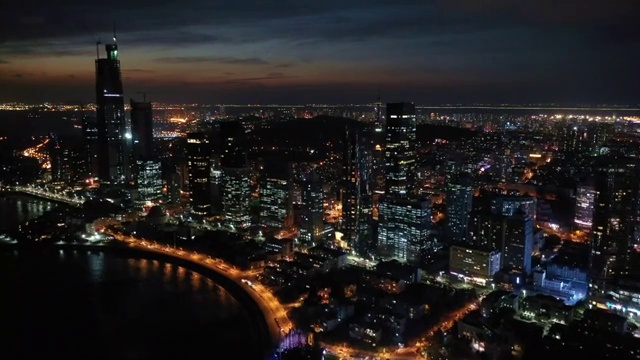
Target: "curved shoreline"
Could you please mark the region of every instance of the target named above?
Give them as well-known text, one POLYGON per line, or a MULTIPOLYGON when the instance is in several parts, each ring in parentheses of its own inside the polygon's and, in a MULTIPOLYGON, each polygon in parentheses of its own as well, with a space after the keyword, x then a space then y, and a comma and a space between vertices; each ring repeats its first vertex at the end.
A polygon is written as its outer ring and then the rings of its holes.
POLYGON ((40 249, 49 250, 59 249, 70 250, 98 251, 124 257, 136 259, 141 259, 156 260, 176 265, 197 273, 210 279, 227 291, 247 312, 251 319, 257 320, 254 324, 254 329, 258 335, 264 359, 272 356, 278 344, 279 338, 275 337, 269 323, 268 315, 250 293, 233 279, 228 277, 221 272, 194 261, 191 261, 168 254, 132 247, 89 245, 91 244, 60 244, 34 245, 12 244, 6 246, 5 249, 24 250, 40 249))

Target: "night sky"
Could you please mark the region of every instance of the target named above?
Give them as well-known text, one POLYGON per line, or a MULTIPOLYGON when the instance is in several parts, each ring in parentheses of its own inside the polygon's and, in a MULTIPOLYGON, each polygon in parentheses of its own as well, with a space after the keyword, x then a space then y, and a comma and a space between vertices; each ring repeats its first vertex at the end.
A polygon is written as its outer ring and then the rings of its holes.
POLYGON ((118 37, 126 96, 135 96, 136 91, 147 91, 153 101, 224 103, 364 103, 373 101, 380 92, 384 101, 409 100, 425 104, 454 103, 530 103, 535 102, 640 104, 640 0, 387 0, 264 0, 260 1, 228 0, 102 0, 1 0, 0 10, 0 101, 94 101, 95 40, 110 41, 113 21, 117 21, 118 37))

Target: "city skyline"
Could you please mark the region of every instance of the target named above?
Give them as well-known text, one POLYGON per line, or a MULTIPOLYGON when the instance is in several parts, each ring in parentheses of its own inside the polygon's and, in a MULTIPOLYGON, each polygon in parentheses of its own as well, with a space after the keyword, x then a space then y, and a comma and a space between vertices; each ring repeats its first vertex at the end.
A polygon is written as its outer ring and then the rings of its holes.
POLYGON ((366 102, 380 92, 387 101, 410 99, 419 103, 526 102, 635 103, 640 93, 630 80, 640 75, 635 64, 639 54, 640 27, 632 21, 640 5, 630 0, 608 1, 521 2, 517 7, 507 1, 494 1, 490 5, 464 0, 419 2, 399 1, 390 5, 375 1, 342 1, 339 8, 331 2, 307 4, 283 1, 210 5, 196 0, 160 7, 148 1, 137 1, 134 5, 113 1, 104 5, 81 5, 69 0, 55 5, 39 4, 33 1, 9 3, 6 13, 22 15, 2 20, 5 29, 0 37, 4 52, 0 57, 0 81, 8 85, 0 90, 2 101, 93 101, 95 44, 98 39, 108 43, 114 20, 118 25, 125 96, 132 96, 139 91, 149 91, 151 100, 218 103, 231 102, 261 103, 366 102))

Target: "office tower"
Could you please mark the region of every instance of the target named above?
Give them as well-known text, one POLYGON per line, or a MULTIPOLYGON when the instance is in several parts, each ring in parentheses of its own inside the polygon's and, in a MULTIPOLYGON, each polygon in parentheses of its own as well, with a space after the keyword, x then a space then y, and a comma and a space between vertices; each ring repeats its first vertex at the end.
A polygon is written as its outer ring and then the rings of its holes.
POLYGON ((223 175, 220 163, 220 155, 213 155, 211 158, 210 180, 211 186, 211 211, 212 215, 222 215, 223 211, 222 198, 222 189, 223 175))
POLYGON ((196 216, 205 216, 210 214, 211 203, 210 196, 210 170, 211 148, 209 134, 204 132, 196 132, 187 134, 188 179, 189 187, 189 193, 191 213, 196 216))
POLYGON ((324 228, 323 218, 324 212, 323 204, 324 198, 322 183, 315 172, 311 172, 302 178, 301 189, 300 220, 300 233, 299 238, 301 242, 310 245, 316 245, 321 241, 324 228))
POLYGON ((71 179, 71 158, 70 149, 64 144, 62 142, 56 134, 50 133, 47 144, 48 148, 49 160, 51 168, 51 180, 56 183, 68 183, 71 179))
POLYGON ((138 192, 138 200, 139 205, 156 204, 162 201, 162 179, 161 164, 154 155, 153 132, 153 121, 152 106, 151 102, 137 102, 132 99, 130 100, 131 112, 131 159, 132 169, 138 192))
POLYGON ((429 201, 425 200, 414 200, 398 198, 385 198, 385 200, 380 202, 379 209, 378 249, 381 256, 388 258, 393 258, 403 262, 417 263, 420 259, 421 251, 426 248, 428 244, 426 242, 431 221, 431 205, 429 201))
POLYGON ((469 216, 472 209, 473 189, 470 177, 458 176, 454 181, 447 184, 446 191, 446 213, 448 231, 454 241, 459 242, 466 240, 468 234, 469 216))
POLYGON ((576 192, 576 200, 574 224, 577 229, 588 232, 591 231, 594 209, 595 197, 596 193, 594 188, 593 181, 580 183, 577 187, 576 192))
POLYGON ((130 103, 131 108, 130 112, 131 116, 131 131, 133 148, 132 150, 133 158, 136 161, 144 160, 143 161, 155 159, 154 153, 153 136, 153 119, 152 106, 151 102, 137 102, 132 99, 131 98, 130 103))
POLYGON ((536 214, 536 206, 537 202, 535 197, 526 195, 522 196, 510 196, 501 195, 494 197, 491 201, 491 209, 492 213, 507 216, 511 216, 515 214, 520 210, 521 210, 535 220, 536 214))
POLYGON ((503 228, 503 257, 501 262, 503 266, 513 270, 521 271, 526 274, 531 273, 531 260, 533 249, 533 221, 531 217, 522 211, 518 211, 514 215, 505 217, 502 224, 503 228))
POLYGON ((345 125, 344 140, 342 146, 341 198, 342 210, 341 230, 343 234, 343 240, 347 243, 348 247, 359 254, 364 255, 371 251, 371 234, 370 230, 373 205, 371 187, 371 173, 372 161, 370 145, 371 138, 368 133, 368 129, 361 123, 353 122, 345 125))
POLYGON ((415 106, 411 103, 392 103, 386 105, 386 140, 385 149, 386 189, 385 194, 379 201, 378 221, 378 250, 381 256, 414 263, 419 261, 422 250, 426 250, 430 247, 427 241, 428 233, 431 221, 431 203, 425 199, 412 199, 416 158, 416 129, 415 106))
POLYGON ((412 103, 391 103, 386 105, 386 144, 385 142, 386 195, 401 198, 405 198, 409 196, 414 186, 413 179, 416 167, 416 126, 415 105, 412 103))
POLYGON ((372 128, 371 140, 372 162, 372 170, 371 174, 372 180, 372 190, 378 193, 384 193, 385 189, 385 150, 384 152, 385 144, 385 123, 382 114, 382 104, 379 95, 375 105, 376 119, 372 128))
POLYGON ((97 177, 98 173, 98 133, 97 120, 95 115, 83 115, 82 122, 82 131, 84 143, 85 157, 85 169, 86 175, 93 177, 97 177))
POLYGON ((162 178, 161 163, 156 161, 139 161, 137 164, 137 177, 138 203, 141 205, 157 204, 162 201, 163 191, 163 185, 162 178))
POLYGON ((594 179, 595 197, 591 239, 592 275, 593 279, 607 279, 617 276, 628 275, 633 270, 631 259, 634 252, 634 247, 637 243, 638 212, 640 167, 637 159, 612 155, 601 157, 595 167, 594 179))
POLYGON ((292 168, 288 162, 272 160, 265 162, 260 181, 259 194, 260 200, 260 224, 265 227, 272 230, 278 230, 291 226, 292 204, 292 187, 291 183, 292 177, 292 168))
POLYGON ((359 135, 357 130, 350 126, 346 126, 343 147, 343 155, 342 162, 343 168, 341 190, 342 216, 341 223, 341 230, 343 234, 343 240, 346 241, 350 248, 354 248, 358 239, 358 230, 361 211, 360 196, 360 157, 359 135))
POLYGON ((129 180, 130 175, 129 162, 127 151, 126 126, 122 82, 121 78, 120 63, 118 59, 118 48, 114 37, 114 43, 105 45, 106 53, 106 58, 99 57, 95 60, 96 76, 96 103, 97 107, 96 116, 97 120, 98 150, 97 158, 98 166, 98 177, 102 182, 114 184, 129 180))
POLYGON ((233 231, 237 231, 251 226, 251 219, 249 209, 251 197, 251 170, 248 165, 247 159, 246 142, 246 135, 243 125, 237 121, 223 121, 220 126, 220 133, 223 147, 221 156, 222 180, 222 204, 226 227, 233 231))

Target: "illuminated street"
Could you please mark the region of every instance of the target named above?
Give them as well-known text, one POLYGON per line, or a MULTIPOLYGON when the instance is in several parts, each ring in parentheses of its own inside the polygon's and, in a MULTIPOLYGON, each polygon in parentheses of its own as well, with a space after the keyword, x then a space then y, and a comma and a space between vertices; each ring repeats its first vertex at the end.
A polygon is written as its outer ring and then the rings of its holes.
POLYGON ((213 258, 194 252, 175 249, 168 246, 163 246, 133 237, 110 233, 115 239, 127 242, 129 246, 172 256, 203 265, 233 280, 246 291, 261 308, 271 332, 272 338, 279 339, 294 327, 288 317, 285 309, 266 287, 259 284, 255 284, 247 280, 253 274, 238 269, 225 263, 220 259, 213 258))

